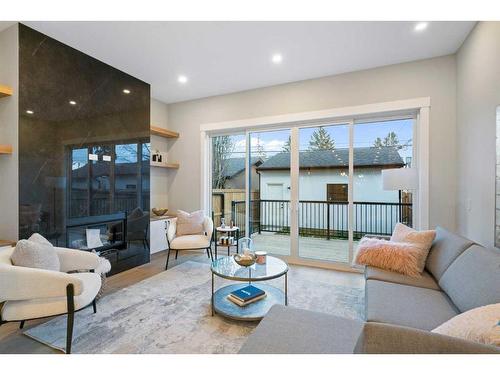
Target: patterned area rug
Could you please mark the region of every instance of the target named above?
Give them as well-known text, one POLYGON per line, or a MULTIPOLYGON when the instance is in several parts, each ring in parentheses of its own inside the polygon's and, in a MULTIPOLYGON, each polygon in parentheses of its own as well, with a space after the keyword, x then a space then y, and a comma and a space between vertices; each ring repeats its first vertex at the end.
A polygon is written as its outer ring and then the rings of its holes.
MULTIPOLYGON (((97 314, 92 314, 92 308, 76 313, 72 353, 237 353, 243 343, 255 327, 256 323, 232 321, 218 316, 211 317, 210 306, 211 274, 208 264, 194 261, 187 261, 167 271, 104 297, 99 301, 97 314)), ((364 289, 335 285, 331 271, 291 266, 289 273, 289 305, 296 307, 325 312, 356 319, 362 319, 364 308, 364 289)), ((62 351, 65 345, 66 325, 66 317, 62 316, 29 329, 24 332, 29 337, 62 351)), ((269 283, 281 287, 283 283, 282 278, 269 283)), ((218 287, 227 283, 218 277, 216 281, 218 287)))

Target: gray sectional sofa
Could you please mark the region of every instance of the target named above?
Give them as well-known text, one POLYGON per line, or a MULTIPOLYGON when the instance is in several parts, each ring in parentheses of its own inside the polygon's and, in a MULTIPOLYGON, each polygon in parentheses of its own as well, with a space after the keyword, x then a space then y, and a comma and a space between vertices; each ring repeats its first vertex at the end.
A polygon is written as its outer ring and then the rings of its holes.
POLYGON ((372 267, 365 267, 366 286, 365 290, 366 322, 352 320, 316 312, 280 306, 274 306, 241 348, 240 353, 500 353, 500 348, 479 344, 429 332, 458 314, 476 307, 500 302, 500 251, 483 247, 469 240, 438 227, 437 234, 426 263, 426 268, 421 278, 414 278, 372 267))

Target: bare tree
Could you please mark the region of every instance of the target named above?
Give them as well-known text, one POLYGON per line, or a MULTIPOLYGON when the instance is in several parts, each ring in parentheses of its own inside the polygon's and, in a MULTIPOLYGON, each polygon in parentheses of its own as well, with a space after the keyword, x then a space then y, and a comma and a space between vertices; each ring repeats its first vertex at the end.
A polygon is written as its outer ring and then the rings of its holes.
POLYGON ((230 156, 234 150, 234 144, 230 136, 221 136, 217 137, 213 137, 212 140, 213 167, 212 174, 212 189, 224 189, 227 177, 226 172, 227 168, 228 160, 230 156))

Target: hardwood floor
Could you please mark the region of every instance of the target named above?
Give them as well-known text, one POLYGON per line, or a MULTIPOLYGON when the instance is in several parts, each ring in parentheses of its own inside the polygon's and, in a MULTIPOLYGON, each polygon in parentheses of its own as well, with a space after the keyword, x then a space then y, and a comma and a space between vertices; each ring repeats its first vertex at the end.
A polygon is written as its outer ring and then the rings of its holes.
MULTIPOLYGON (((16 353, 35 354, 46 354, 61 353, 22 334, 22 330, 19 329, 19 324, 12 322, 0 326, 0 354, 12 354, 16 353)), ((152 255, 150 263, 131 269, 108 278, 107 281, 104 294, 110 294, 118 290, 134 284, 164 271, 167 253, 166 250, 152 255)), ((193 260, 199 262, 211 262, 202 251, 185 251, 179 253, 179 257, 175 261, 175 254, 171 254, 169 265, 169 269, 189 260, 193 260)), ((325 270, 321 272, 335 272, 335 283, 348 286, 360 287, 364 281, 361 275, 354 273, 325 270)), ((43 323, 48 319, 40 319, 26 322, 24 329, 43 323)), ((223 251, 218 253, 223 256, 223 251)), ((74 319, 79 319, 77 314, 74 319)))
MULTIPOLYGON (((0 354, 7 354, 22 353, 29 354, 42 354, 61 353, 22 334, 18 323, 12 322, 0 326, 0 354)), ((165 270, 165 266, 167 251, 162 251, 151 256, 151 262, 147 264, 131 269, 108 278, 104 294, 110 294, 120 289, 139 282, 157 274, 165 270)), ((175 260, 175 256, 171 256, 169 262, 169 268, 173 267, 186 261, 195 259, 200 260, 200 252, 189 252, 180 252, 177 260, 175 260)), ((41 320, 26 321, 24 329, 40 324, 49 319, 39 319, 41 320)), ((78 319, 77 314, 74 319, 78 319)))

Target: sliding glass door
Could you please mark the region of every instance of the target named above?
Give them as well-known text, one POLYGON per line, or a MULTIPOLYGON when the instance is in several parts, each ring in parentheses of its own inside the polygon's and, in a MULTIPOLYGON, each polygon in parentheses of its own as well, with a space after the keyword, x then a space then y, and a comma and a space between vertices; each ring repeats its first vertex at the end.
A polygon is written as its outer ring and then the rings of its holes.
POLYGON ((299 244, 298 255, 302 258, 333 262, 345 263, 349 262, 349 124, 344 124, 299 128, 299 145, 298 222, 299 244))
POLYGON ((248 163, 250 196, 248 214, 249 212, 249 229, 247 233, 253 240, 254 250, 263 250, 269 253, 284 256, 290 256, 291 252, 290 245, 290 229, 291 225, 290 214, 290 193, 291 189, 290 166, 290 141, 291 137, 289 129, 260 132, 251 132, 248 136, 250 146, 248 163))
POLYGON ((287 129, 249 130, 242 134, 212 137, 212 210, 216 226, 220 224, 220 219, 233 220, 236 225, 242 229, 240 235, 253 238, 255 250, 263 250, 299 263, 334 264, 350 264, 358 240, 364 235, 389 235, 398 221, 413 226, 414 207, 411 193, 403 190, 384 190, 382 176, 385 169, 412 167, 413 161, 413 134, 415 121, 412 117, 376 121, 358 121, 354 119, 339 123, 327 123, 320 125, 296 125, 287 129))

